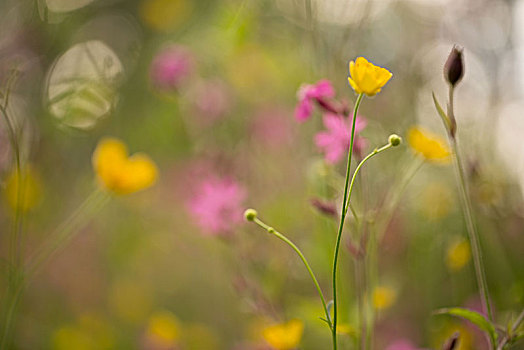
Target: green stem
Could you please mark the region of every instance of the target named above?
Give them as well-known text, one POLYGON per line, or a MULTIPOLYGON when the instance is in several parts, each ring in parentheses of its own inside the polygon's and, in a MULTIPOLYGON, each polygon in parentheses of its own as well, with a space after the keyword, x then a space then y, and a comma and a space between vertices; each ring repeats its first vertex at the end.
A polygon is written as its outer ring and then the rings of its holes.
POLYGON ((348 154, 347 166, 343 200, 340 220, 336 243, 335 247, 332 272, 333 302, 333 325, 332 329, 333 345, 333 349, 337 350, 336 328, 338 319, 337 300, 337 273, 338 259, 340 244, 345 218, 347 211, 346 205, 348 202, 348 187, 351 169, 351 164, 354 142, 355 126, 359 107, 364 95, 362 92, 357 99, 354 107, 350 143, 348 154))
POLYGON ((106 192, 100 189, 96 189, 71 215, 68 219, 61 224, 48 238, 41 248, 36 251, 26 266, 26 279, 30 280, 47 261, 59 250, 66 245, 93 216, 93 215, 105 205, 109 198, 106 192))
POLYGON ((497 350, 502 350, 505 348, 504 347, 511 338, 515 333, 519 327, 520 325, 524 320, 524 311, 523 309, 515 321, 512 326, 509 334, 506 334, 499 344, 497 348, 497 350))
POLYGON ((315 275, 307 260, 301 251, 292 241, 282 234, 260 220, 261 219, 256 218, 253 221, 268 232, 268 233, 272 234, 287 244, 297 253, 304 264, 316 288, 322 303, 322 304, 328 324, 331 329, 331 319, 323 293, 315 275))
POLYGON ((490 321, 493 322, 493 318, 488 289, 483 262, 479 235, 473 219, 472 208, 467 181, 456 139, 454 138, 450 138, 450 142, 455 156, 455 165, 459 186, 460 199, 462 204, 470 243, 471 245, 475 271, 477 282, 481 297, 484 310, 487 314, 490 321))

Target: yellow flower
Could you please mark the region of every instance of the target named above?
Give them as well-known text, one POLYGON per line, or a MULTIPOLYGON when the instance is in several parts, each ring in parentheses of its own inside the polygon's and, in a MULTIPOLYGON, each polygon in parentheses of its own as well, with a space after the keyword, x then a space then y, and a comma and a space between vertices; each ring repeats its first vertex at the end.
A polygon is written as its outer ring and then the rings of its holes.
POLYGON ((420 197, 421 201, 420 206, 421 211, 428 219, 437 220, 441 219, 447 216, 454 206, 454 197, 453 193, 446 184, 438 182, 432 182, 425 187, 420 197))
POLYGON ((179 322, 175 316, 171 312, 165 311, 161 311, 155 313, 150 317, 147 332, 148 336, 153 338, 154 341, 167 347, 175 345, 180 336, 180 329, 179 322))
POLYGON ((373 96, 382 90, 380 89, 389 81, 393 74, 386 69, 375 65, 368 61, 363 57, 358 57, 355 62, 351 61, 349 66, 350 74, 348 80, 354 91, 358 94, 364 93, 369 96, 373 96))
POLYGON ((42 184, 39 176, 35 170, 29 164, 22 169, 22 174, 21 178, 23 183, 21 197, 19 202, 18 194, 19 178, 17 175, 19 173, 15 170, 9 175, 6 181, 5 195, 8 203, 14 210, 19 209, 23 211, 28 211, 35 207, 40 201, 42 194, 42 184))
POLYGON ((102 186, 113 193, 121 195, 136 192, 144 189, 153 185, 156 180, 158 171, 156 165, 147 155, 139 153, 133 155, 129 157, 124 143, 117 139, 111 138, 104 138, 99 143, 93 155, 92 161, 95 171, 102 186))
POLYGON ((140 14, 144 23, 154 30, 161 32, 166 32, 176 27, 189 18, 192 8, 192 3, 186 0, 143 0, 140 9, 140 14))
POLYGON ((372 300, 374 308, 378 310, 384 310, 390 307, 395 302, 396 298, 396 292, 391 287, 380 286, 375 288, 372 294, 372 300))
POLYGON ((437 135, 420 127, 412 127, 408 132, 407 140, 409 145, 415 153, 425 158, 425 160, 436 163, 449 163, 451 154, 451 152, 444 139, 437 135))
POLYGON ((467 240, 460 240, 462 241, 457 241, 453 243, 448 247, 446 259, 446 264, 450 271, 458 271, 462 269, 469 261, 471 257, 471 251, 469 243, 467 240))
POLYGON ((267 343, 277 350, 288 350, 295 349, 300 342, 303 332, 304 325, 302 321, 294 319, 286 323, 272 325, 265 328, 262 334, 267 343))

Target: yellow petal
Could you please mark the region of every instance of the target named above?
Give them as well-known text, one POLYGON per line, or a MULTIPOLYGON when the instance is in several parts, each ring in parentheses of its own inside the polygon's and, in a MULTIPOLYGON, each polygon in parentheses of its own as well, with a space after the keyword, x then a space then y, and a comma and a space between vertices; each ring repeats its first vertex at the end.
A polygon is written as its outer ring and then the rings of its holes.
POLYGON ((408 138, 407 136, 408 143, 412 149, 416 154, 420 155, 428 161, 436 163, 449 163, 451 154, 451 152, 445 141, 439 136, 419 127, 412 127, 408 132, 408 138))
POLYGON ((302 337, 304 325, 301 320, 292 320, 286 323, 273 325, 267 327, 263 330, 262 334, 267 343, 277 350, 288 350, 295 349, 299 344, 302 337))
POLYGON ((146 188, 152 185, 156 180, 158 171, 154 162, 146 154, 137 154, 128 158, 126 145, 121 141, 113 138, 106 138, 100 141, 93 155, 93 164, 95 171, 102 186, 111 191, 117 194, 126 194, 135 192, 146 188))

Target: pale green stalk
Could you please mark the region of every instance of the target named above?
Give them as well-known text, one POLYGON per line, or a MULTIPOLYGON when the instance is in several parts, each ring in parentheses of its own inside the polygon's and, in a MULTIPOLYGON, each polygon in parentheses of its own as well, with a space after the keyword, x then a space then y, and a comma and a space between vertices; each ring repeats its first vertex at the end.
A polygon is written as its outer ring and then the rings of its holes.
POLYGON ((253 221, 261 227, 265 229, 268 233, 272 234, 290 246, 299 256, 306 268, 316 288, 322 303, 328 325, 329 325, 331 329, 331 318, 329 312, 323 293, 316 277, 314 273, 307 260, 301 251, 292 241, 282 234, 263 222, 259 218, 254 218, 253 221))
MULTIPOLYGON (((487 314, 489 320, 493 323, 493 317, 488 288, 485 273, 485 268, 483 262, 480 241, 480 237, 473 218, 473 213, 468 184, 465 173, 459 149, 457 143, 456 135, 452 135, 448 131, 448 137, 450 141, 454 155, 456 174, 458 179, 460 198, 464 214, 468 234, 472 252, 477 282, 484 310, 487 314)), ((449 92, 448 116, 454 120, 454 87, 450 84, 449 92)), ((492 344, 493 348, 496 345, 492 344)))
POLYGON ((347 211, 348 195, 348 187, 351 169, 351 164, 354 142, 354 137, 357 114, 360 104, 365 94, 361 93, 356 100, 354 108, 350 142, 348 153, 347 167, 346 174, 344 192, 341 214, 335 248, 334 255, 332 272, 333 300, 333 325, 332 329, 333 349, 337 350, 337 337, 336 328, 338 319, 337 300, 337 274, 338 258, 341 238, 345 219, 347 211))

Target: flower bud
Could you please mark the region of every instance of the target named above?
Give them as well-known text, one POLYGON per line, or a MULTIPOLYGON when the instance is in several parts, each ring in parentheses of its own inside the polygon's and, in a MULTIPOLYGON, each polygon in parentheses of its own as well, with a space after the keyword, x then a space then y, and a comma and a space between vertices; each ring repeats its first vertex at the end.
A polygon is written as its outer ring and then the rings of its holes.
POLYGON ((459 332, 456 332, 447 340, 442 349, 443 350, 455 350, 457 347, 458 349, 460 334, 459 332))
POLYGON ((258 214, 256 210, 252 209, 248 209, 244 212, 244 216, 246 220, 251 222, 255 220, 258 214))
POLYGON ((391 134, 388 139, 388 141, 391 145, 395 147, 396 146, 400 145, 402 142, 402 138, 396 134, 391 134))
POLYGON ((451 51, 445 64, 444 69, 444 76, 450 85, 454 87, 462 78, 464 73, 463 50, 458 48, 457 46, 454 46, 451 51))

